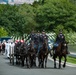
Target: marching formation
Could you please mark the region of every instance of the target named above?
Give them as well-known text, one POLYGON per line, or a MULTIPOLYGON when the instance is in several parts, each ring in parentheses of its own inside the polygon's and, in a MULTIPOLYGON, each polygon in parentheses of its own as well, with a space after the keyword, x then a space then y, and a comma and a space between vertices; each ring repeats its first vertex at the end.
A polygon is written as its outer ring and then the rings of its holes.
POLYGON ((59 68, 61 68, 61 58, 64 57, 65 59, 63 66, 64 68, 66 65, 66 56, 69 52, 68 53, 68 48, 67 44, 68 44, 65 40, 65 38, 61 31, 60 32, 57 37, 55 43, 54 41, 53 47, 50 47, 48 43, 48 37, 45 32, 46 31, 42 31, 42 33, 37 32, 36 34, 33 30, 32 32, 24 42, 24 38, 21 39, 23 40, 16 40, 15 42, 11 41, 10 40, 6 42, 5 41, 1 44, 0 42, 0 52, 5 55, 8 55, 6 56, 10 59, 10 63, 14 65, 16 59, 16 65, 20 65, 25 66, 26 63, 27 68, 29 68, 35 66, 35 67, 37 66, 36 62, 36 58, 38 58, 38 67, 44 68, 45 67, 46 69, 47 65, 47 61, 48 55, 49 53, 52 57, 53 55, 54 63, 54 68, 56 68, 56 58, 59 57, 59 68), (27 44, 27 42, 30 38, 30 40, 27 44))

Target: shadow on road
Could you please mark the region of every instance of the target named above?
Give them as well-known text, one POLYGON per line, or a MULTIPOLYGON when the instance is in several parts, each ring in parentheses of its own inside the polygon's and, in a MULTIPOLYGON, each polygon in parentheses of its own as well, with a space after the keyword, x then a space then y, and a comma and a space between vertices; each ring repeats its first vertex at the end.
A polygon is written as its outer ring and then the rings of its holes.
MULTIPOLYGON (((26 65, 22 67, 21 65, 15 65, 17 64, 13 65, 9 63, 11 62, 6 62, 7 65, 18 68, 23 69, 60 69, 58 68, 51 67, 41 68, 37 67, 39 66, 34 67, 34 66, 30 68, 27 68, 26 65)), ((63 69, 62 67, 61 69, 63 69)))

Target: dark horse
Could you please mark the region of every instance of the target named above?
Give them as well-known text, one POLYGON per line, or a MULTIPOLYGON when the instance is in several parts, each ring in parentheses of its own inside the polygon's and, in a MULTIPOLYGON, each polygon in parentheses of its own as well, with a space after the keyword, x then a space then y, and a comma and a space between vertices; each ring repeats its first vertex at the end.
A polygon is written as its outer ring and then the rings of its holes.
POLYGON ((61 43, 57 46, 59 47, 53 47, 54 55, 53 53, 54 63, 54 68, 56 68, 56 59, 58 56, 59 60, 59 68, 61 68, 61 61, 62 57, 64 57, 64 61, 63 66, 64 68, 66 66, 66 62, 67 52, 67 44, 69 44, 65 41, 61 43))
POLYGON ((47 63, 48 51, 47 41, 45 40, 43 43, 42 47, 40 49, 40 53, 39 51, 38 57, 39 65, 38 66, 42 68, 44 68, 44 61, 45 63, 45 69, 47 67, 47 63))
POLYGON ((14 56, 16 56, 16 65, 20 65, 20 52, 21 42, 19 42, 15 44, 14 51, 14 56))
POLYGON ((20 55, 21 65, 24 66, 24 63, 26 57, 26 65, 27 63, 27 46, 25 42, 21 44, 20 51, 20 55))
POLYGON ((34 43, 35 42, 31 41, 29 46, 28 49, 28 59, 27 57, 28 66, 29 68, 33 66, 36 66, 36 51, 34 47, 34 43))

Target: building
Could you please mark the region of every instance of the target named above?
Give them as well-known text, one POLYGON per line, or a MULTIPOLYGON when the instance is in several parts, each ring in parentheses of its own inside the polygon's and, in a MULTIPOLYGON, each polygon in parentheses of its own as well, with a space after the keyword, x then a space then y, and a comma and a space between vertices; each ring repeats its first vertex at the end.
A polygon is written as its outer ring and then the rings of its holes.
POLYGON ((0 0, 0 4, 12 4, 10 5, 19 4, 23 4, 24 3, 31 4, 35 1, 39 1, 37 0, 0 0))

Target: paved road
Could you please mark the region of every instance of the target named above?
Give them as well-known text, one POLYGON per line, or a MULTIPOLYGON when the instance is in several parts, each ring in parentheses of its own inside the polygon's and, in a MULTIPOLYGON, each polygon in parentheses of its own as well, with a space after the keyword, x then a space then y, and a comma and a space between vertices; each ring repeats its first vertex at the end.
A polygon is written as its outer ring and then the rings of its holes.
POLYGON ((76 48, 75 50, 76 47, 73 46, 76 46, 76 45, 72 46, 71 44, 69 47, 68 45, 68 51, 69 49, 70 53, 68 56, 76 57, 76 48))
POLYGON ((68 50, 72 52, 76 52, 76 45, 68 45, 68 50))
POLYGON ((16 66, 17 65, 14 66, 10 65, 9 60, 4 57, 6 56, 0 55, 0 75, 76 75, 76 67, 71 67, 67 66, 67 67, 63 69, 64 68, 60 69, 54 69, 53 66, 53 61, 49 60, 48 59, 48 63, 46 64, 48 64, 46 69, 42 69, 36 68, 27 69, 26 67, 16 66))
POLYGON ((71 53, 67 55, 75 58, 76 58, 76 52, 69 52, 71 53))

